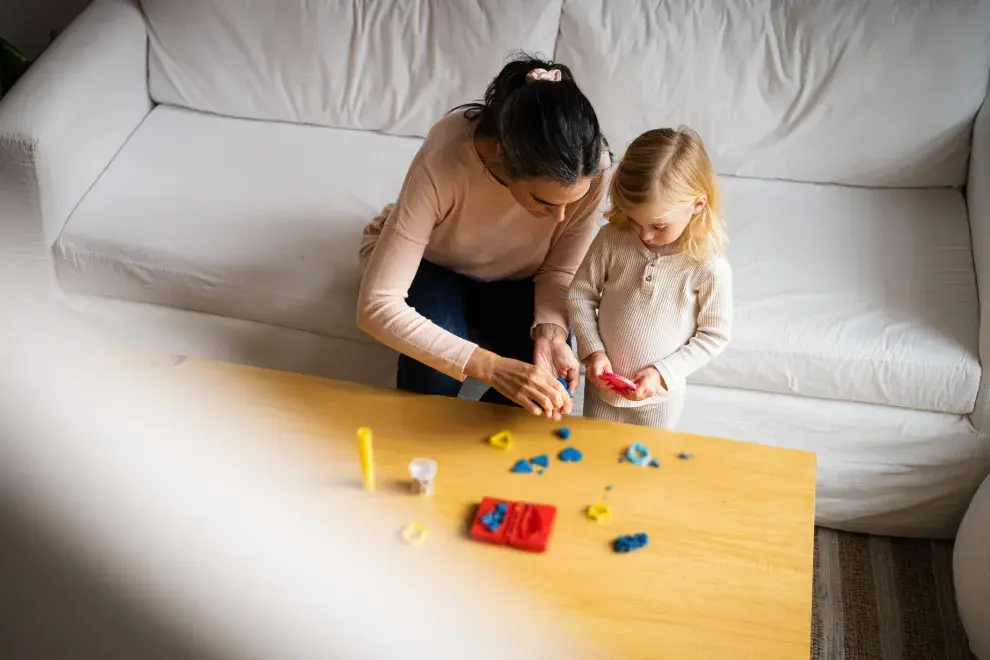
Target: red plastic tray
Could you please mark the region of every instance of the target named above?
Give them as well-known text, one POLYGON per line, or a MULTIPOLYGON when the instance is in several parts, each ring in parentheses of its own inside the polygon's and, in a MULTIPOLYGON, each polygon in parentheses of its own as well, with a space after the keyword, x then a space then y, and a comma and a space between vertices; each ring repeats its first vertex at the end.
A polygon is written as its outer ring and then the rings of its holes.
POLYGON ((471 537, 479 541, 496 545, 505 545, 521 550, 541 553, 546 551, 551 537, 556 516, 556 506, 511 501, 489 497, 485 497, 478 506, 473 519, 470 532, 471 537), (503 501, 508 505, 505 519, 497 531, 490 532, 481 519, 503 501))

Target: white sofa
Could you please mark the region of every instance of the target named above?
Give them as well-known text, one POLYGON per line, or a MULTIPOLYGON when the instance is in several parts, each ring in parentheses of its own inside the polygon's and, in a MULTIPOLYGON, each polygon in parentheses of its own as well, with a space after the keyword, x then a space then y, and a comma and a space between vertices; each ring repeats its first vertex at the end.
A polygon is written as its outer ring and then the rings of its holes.
POLYGON ((569 65, 595 106, 617 154, 639 131, 659 125, 691 124, 705 138, 724 187, 736 284, 737 319, 733 342, 721 358, 694 377, 682 423, 685 430, 818 452, 818 523, 839 528, 900 535, 952 536, 977 486, 990 470, 989 405, 980 359, 990 358, 990 284, 990 104, 984 104, 990 70, 990 1, 959 3, 872 2, 768 4, 630 0, 503 0, 497 7, 481 0, 353 3, 342 0, 274 0, 232 4, 212 0, 95 0, 0 104, 0 197, 9 213, 40 228, 60 290, 60 303, 103 322, 142 329, 135 341, 212 357, 390 384, 396 356, 357 331, 354 309, 359 280, 357 245, 362 226, 396 194, 410 160, 431 123, 457 104, 476 98, 514 48, 543 53, 569 65))

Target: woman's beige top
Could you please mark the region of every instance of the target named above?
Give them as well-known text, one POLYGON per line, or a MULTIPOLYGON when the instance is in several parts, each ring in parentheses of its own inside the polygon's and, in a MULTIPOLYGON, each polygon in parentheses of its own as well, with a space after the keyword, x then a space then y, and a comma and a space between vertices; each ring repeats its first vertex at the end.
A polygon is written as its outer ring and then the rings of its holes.
POLYGON ((535 325, 549 323, 568 329, 567 293, 571 280, 596 232, 598 208, 605 191, 604 174, 597 174, 585 199, 567 207, 564 220, 558 223, 553 217, 535 217, 520 207, 507 189, 488 172, 474 148, 473 135, 476 124, 459 112, 443 118, 431 130, 411 164, 399 196, 365 229, 359 253, 365 270, 358 302, 358 323, 361 329, 385 344, 461 381, 465 366, 476 345, 433 324, 405 302, 410 287, 422 259, 480 281, 535 278, 535 325))
POLYGON ((605 350, 615 373, 631 378, 647 366, 655 366, 666 382, 668 390, 647 401, 634 402, 614 392, 601 392, 601 398, 614 407, 632 407, 660 401, 683 392, 689 375, 706 364, 722 351, 729 342, 732 324, 732 273, 727 260, 721 256, 712 257, 701 263, 692 262, 683 251, 665 255, 654 254, 630 228, 608 225, 599 232, 572 284, 570 294, 570 312, 581 360, 598 351, 605 350))

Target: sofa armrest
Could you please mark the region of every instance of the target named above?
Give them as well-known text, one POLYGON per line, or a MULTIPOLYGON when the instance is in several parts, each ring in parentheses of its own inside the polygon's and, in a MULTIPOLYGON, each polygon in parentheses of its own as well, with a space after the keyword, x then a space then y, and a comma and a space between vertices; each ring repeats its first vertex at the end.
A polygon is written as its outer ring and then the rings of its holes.
POLYGON ((19 215, 41 227, 47 247, 55 242, 70 214, 151 109, 147 78, 148 35, 142 12, 134 0, 95 0, 30 68, 0 103, 0 196, 5 212, 19 215))
POLYGON ((990 431, 990 87, 974 124, 966 194, 973 252, 979 296, 980 318, 979 352, 983 370, 982 380, 972 419, 975 427, 984 432, 990 431))

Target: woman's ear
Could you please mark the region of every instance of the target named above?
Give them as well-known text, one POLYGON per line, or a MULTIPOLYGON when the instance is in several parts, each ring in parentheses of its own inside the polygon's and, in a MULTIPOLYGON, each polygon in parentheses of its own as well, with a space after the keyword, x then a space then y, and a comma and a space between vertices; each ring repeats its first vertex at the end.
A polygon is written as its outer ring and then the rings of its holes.
POLYGON ((692 215, 700 213, 707 203, 707 195, 702 194, 697 197, 692 207, 692 215))

